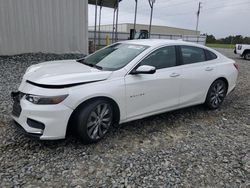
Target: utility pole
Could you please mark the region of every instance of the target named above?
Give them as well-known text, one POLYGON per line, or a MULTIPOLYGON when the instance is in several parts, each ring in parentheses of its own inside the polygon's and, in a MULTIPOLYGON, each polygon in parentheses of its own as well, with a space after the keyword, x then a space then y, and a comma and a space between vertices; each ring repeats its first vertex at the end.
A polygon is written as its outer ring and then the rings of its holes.
POLYGON ((136 24, 137 12, 137 8, 138 0, 135 0, 135 4, 136 2, 135 6, 135 10, 134 23, 134 32, 136 29, 136 24))
POLYGON ((118 20, 119 6, 119 1, 121 0, 117 0, 116 3, 116 7, 117 5, 116 10, 116 23, 115 34, 116 32, 115 38, 115 42, 119 41, 118 40, 118 32, 117 34, 118 30, 118 20))
POLYGON ((149 39, 150 37, 151 32, 152 20, 153 12, 153 8, 155 1, 156 0, 148 0, 151 10, 150 20, 149 31, 149 39))
POLYGON ((98 34, 98 45, 99 49, 101 45, 100 39, 101 41, 101 21, 102 7, 102 2, 103 4, 102 0, 100 0, 100 4, 99 15, 99 19, 98 34))
POLYGON ((96 38, 97 26, 97 12, 98 0, 96 0, 95 3, 95 21, 94 34, 94 51, 96 51, 96 40, 97 36, 96 38))
POLYGON ((199 2, 197 14, 197 18, 196 29, 196 33, 198 36, 198 31, 199 21, 200 11, 202 7, 201 8, 201 4, 203 3, 199 2))

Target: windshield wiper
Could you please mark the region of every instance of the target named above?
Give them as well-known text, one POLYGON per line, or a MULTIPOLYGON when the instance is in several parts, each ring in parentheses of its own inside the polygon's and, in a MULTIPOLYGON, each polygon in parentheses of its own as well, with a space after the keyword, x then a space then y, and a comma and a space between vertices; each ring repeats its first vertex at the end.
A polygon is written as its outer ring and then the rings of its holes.
POLYGON ((80 60, 75 60, 78 62, 88 66, 96 68, 100 70, 104 69, 100 66, 93 64, 84 62, 84 59, 78 59, 80 60))
POLYGON ((102 68, 104 67, 98 66, 100 65, 91 64, 89 65, 100 70, 104 69, 102 68))

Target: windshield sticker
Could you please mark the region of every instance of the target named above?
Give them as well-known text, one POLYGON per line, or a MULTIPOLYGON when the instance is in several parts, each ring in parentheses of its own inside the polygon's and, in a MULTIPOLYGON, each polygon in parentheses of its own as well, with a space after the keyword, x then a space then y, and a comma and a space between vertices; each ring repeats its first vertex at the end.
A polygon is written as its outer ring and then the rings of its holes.
POLYGON ((144 46, 135 46, 132 45, 128 46, 128 48, 133 49, 140 50, 144 49, 144 46))

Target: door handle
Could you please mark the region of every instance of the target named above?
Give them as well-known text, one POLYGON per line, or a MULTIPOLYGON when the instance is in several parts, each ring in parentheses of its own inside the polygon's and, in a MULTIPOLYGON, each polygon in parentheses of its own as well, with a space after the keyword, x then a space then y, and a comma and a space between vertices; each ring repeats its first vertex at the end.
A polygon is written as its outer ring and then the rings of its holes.
POLYGON ((207 67, 206 66, 205 71, 212 71, 214 69, 211 67, 207 67))
POLYGON ((169 77, 177 77, 181 75, 177 73, 173 73, 169 75, 171 76, 169 77))

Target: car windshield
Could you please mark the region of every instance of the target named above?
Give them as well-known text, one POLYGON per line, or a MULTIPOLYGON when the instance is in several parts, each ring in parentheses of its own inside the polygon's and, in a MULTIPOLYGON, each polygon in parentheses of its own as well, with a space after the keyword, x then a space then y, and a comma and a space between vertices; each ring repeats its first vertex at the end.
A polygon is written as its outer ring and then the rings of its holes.
POLYGON ((101 50, 95 53, 90 55, 83 59, 79 61, 87 65, 98 68, 99 69, 106 70, 110 70, 112 71, 117 70, 125 66, 132 60, 146 49, 148 46, 141 45, 129 44, 117 43, 101 50))

